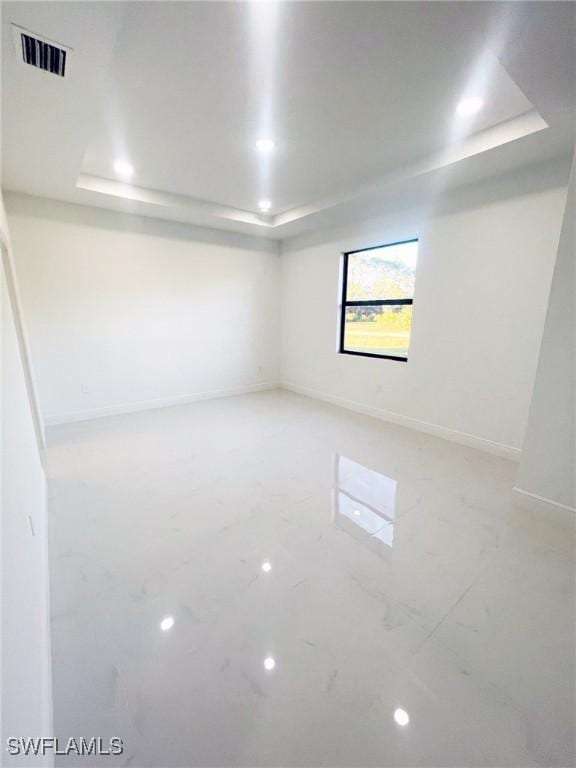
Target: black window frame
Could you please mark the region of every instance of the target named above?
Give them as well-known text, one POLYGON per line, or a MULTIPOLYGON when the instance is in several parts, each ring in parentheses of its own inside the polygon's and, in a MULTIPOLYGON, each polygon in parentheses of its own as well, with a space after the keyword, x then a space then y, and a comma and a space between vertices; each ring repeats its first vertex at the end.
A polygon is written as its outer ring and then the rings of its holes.
POLYGON ((414 298, 394 299, 347 300, 348 266, 349 255, 411 243, 420 242, 418 237, 405 240, 361 248, 342 253, 343 258, 342 287, 339 344, 338 353, 343 354, 373 358, 394 360, 408 363, 408 357, 346 350, 344 346, 346 319, 346 308, 353 306, 384 306, 413 305, 414 298))

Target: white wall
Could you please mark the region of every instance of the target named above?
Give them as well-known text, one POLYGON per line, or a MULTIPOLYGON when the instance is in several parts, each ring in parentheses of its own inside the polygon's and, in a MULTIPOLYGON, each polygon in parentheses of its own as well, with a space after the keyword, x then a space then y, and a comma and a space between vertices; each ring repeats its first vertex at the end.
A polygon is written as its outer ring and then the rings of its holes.
POLYGON ((283 312, 283 381, 290 387, 419 428, 512 456, 517 455, 523 439, 565 198, 565 171, 537 169, 522 177, 505 179, 454 192, 449 198, 439 194, 434 211, 415 210, 388 214, 345 230, 305 236, 284 243, 282 256, 283 312), (341 252, 415 237, 420 238, 411 345, 408 363, 336 354, 341 252))
POLYGON ((515 491, 525 501, 570 508, 576 508, 575 490, 576 472, 575 439, 576 432, 575 413, 576 385, 576 272, 575 268, 576 254, 575 218, 576 206, 576 154, 570 185, 554 273, 525 441, 515 491))
POLYGON ((277 382, 279 361, 279 256, 276 242, 18 195, 7 195, 6 203, 42 410, 47 424, 266 386, 277 382))
MULTIPOLYGON (((1 697, 2 711, 1 724, 2 764, 50 765, 52 758, 10 758, 5 751, 5 739, 9 736, 48 736, 52 734, 52 706, 49 622, 49 589, 47 547, 46 488, 40 456, 39 437, 35 429, 32 403, 27 382, 25 351, 22 347, 22 339, 10 260, 7 251, 3 249, 0 280, 2 364, 1 391, 1 586, 1 697)), ((0 217, 0 229, 3 242, 9 243, 2 213, 0 217)))

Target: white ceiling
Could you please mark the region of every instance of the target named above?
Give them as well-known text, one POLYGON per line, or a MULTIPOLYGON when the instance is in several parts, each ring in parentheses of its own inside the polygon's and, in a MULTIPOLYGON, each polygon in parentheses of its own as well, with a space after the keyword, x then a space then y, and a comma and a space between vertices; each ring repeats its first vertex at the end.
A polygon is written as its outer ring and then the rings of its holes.
POLYGON ((81 203, 281 238, 335 220, 361 200, 372 204, 396 186, 423 183, 430 175, 458 165, 458 184, 568 153, 573 140, 574 102, 574 3, 265 2, 78 2, 3 3, 3 187, 81 203), (74 48, 65 80, 18 62, 9 23, 13 22, 74 48), (480 95, 486 104, 476 118, 465 121, 455 116, 455 106, 464 95, 480 95), (113 166, 117 157, 131 161, 136 171, 129 187, 115 178, 113 166), (271 136, 277 144, 275 152, 265 158, 254 150, 256 138, 271 136), (264 197, 272 201, 271 216, 260 216, 256 203, 264 197))

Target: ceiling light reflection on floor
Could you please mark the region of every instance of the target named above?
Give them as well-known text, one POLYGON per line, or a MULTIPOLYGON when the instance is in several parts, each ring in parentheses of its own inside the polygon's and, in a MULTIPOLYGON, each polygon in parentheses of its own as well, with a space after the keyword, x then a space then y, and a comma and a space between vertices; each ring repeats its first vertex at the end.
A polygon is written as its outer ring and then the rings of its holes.
POLYGON ((272 657, 267 657, 266 659, 265 657, 263 664, 266 671, 271 671, 275 668, 276 664, 275 659, 272 657))
POLYGON ((173 627, 174 623, 174 618, 171 616, 167 616, 161 621, 160 626, 161 630, 163 631, 167 631, 171 629, 173 627))
POLYGON ((271 565, 270 561, 267 560, 263 562, 261 567, 262 571, 266 573, 270 572, 272 568, 272 563, 271 565))
POLYGON ((403 727, 410 723, 410 718, 407 712, 404 709, 398 708, 394 711, 394 719, 397 724, 403 727))

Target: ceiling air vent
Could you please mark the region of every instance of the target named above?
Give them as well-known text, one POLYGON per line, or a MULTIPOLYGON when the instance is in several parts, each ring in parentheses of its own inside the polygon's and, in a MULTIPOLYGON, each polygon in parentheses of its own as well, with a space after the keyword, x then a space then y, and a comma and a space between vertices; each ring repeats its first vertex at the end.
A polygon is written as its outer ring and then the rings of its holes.
POLYGON ((17 55, 20 61, 24 63, 61 77, 65 77, 68 57, 71 49, 54 42, 23 28, 12 24, 17 55))

